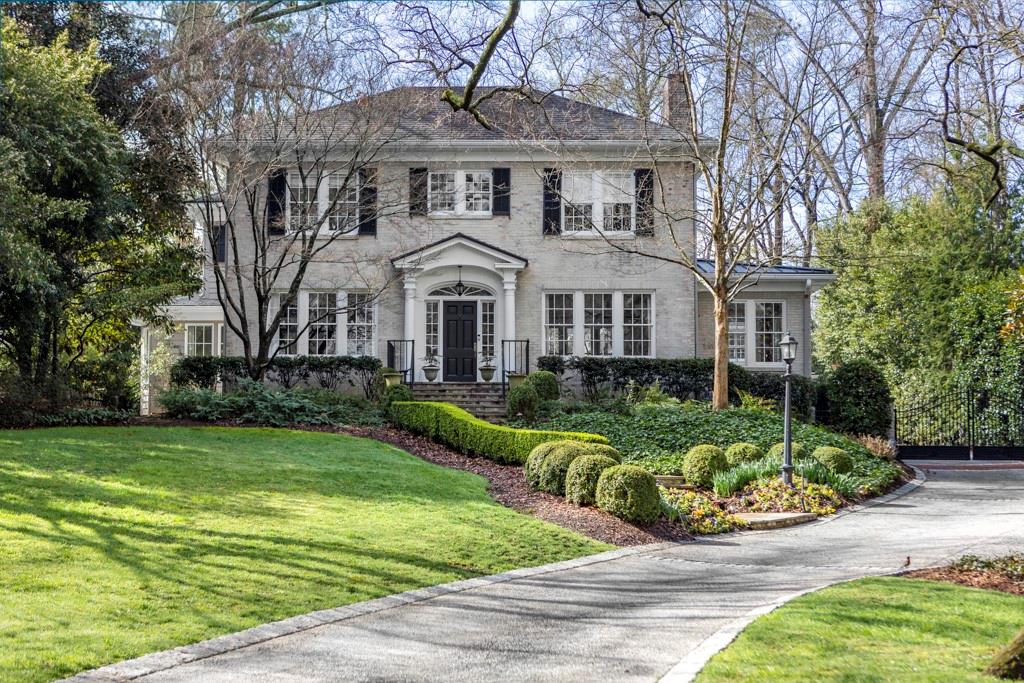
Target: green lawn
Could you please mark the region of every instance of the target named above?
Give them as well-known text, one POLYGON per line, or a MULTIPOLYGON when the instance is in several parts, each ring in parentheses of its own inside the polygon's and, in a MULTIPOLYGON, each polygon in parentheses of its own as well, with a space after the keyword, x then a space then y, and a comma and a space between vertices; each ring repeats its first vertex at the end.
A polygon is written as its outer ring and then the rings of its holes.
POLYGON ((0 432, 0 680, 48 680, 96 666, 311 611, 439 583, 598 552, 609 547, 505 508, 489 499, 483 477, 432 465, 379 442, 337 435, 266 429, 113 427, 0 432))
POLYGON ((901 682, 968 683, 974 681, 999 681, 982 673, 996 651, 1008 643, 1024 623, 1024 597, 942 583, 900 578, 873 578, 843 584, 804 596, 755 621, 735 642, 712 659, 697 680, 701 683, 720 681, 829 681, 854 683, 901 682))

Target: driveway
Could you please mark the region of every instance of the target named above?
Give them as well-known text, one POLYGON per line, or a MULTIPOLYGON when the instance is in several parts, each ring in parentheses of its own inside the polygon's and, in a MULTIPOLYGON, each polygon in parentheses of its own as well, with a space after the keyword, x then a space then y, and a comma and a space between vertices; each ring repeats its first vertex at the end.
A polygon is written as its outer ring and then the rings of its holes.
POLYGON ((178 665, 172 663, 205 654, 201 645, 92 672, 87 680, 114 680, 113 674, 136 676, 156 667, 170 667, 136 678, 149 683, 176 681, 655 681, 713 634, 748 613, 789 595, 845 579, 898 571, 909 558, 913 569, 939 563, 965 553, 992 554, 1024 549, 1024 469, 977 471, 931 471, 924 485, 894 500, 808 525, 777 531, 736 534, 674 546, 656 546, 606 554, 568 568, 564 565, 491 582, 477 580, 462 589, 419 600, 364 613, 337 610, 335 621, 264 641, 178 665))

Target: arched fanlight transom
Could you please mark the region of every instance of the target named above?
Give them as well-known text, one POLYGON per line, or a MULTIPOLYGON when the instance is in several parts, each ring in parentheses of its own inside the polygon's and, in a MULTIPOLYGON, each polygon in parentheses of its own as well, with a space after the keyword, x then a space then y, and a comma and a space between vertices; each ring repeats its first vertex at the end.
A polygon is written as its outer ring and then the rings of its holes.
POLYGON ((447 285, 435 289, 430 292, 428 296, 447 297, 487 297, 494 296, 493 292, 485 288, 473 285, 463 285, 464 290, 460 293, 455 285, 447 285))

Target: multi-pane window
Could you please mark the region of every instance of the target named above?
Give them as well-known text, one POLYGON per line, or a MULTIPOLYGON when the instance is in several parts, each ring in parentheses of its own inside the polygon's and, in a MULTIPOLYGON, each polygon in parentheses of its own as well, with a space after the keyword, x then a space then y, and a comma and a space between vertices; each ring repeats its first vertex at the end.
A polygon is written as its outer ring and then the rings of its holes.
POLYGON ((435 300, 426 301, 425 320, 425 337, 426 357, 436 356, 439 352, 439 302, 435 300))
POLYGON ((563 232, 569 233, 590 231, 594 229, 593 222, 594 199, 593 194, 593 176, 591 172, 565 173, 562 180, 563 211, 564 216, 563 227, 563 232))
POLYGON ((278 354, 283 355, 295 355, 297 351, 298 334, 299 330, 298 306, 294 300, 288 301, 285 295, 279 295, 279 304, 284 310, 278 330, 278 354))
POLYGON ((746 302, 734 302, 728 303, 728 348, 730 361, 742 363, 746 361, 746 338, 747 334, 746 319, 746 302))
POLYGON ((289 193, 288 197, 289 225, 292 230, 301 230, 313 228, 318 220, 317 187, 310 183, 314 180, 308 177, 303 183, 303 178, 298 174, 292 173, 289 179, 289 193))
POLYGON ((328 220, 328 227, 331 231, 340 232, 348 232, 357 228, 359 207, 357 182, 354 174, 346 179, 345 174, 332 174, 330 178, 328 196, 329 207, 328 220))
POLYGON ((456 186, 456 172, 430 172, 429 177, 429 209, 430 213, 447 212, 455 212, 457 199, 456 186))
POLYGON ((562 183, 563 233, 592 232, 596 227, 605 232, 614 233, 633 232, 635 216, 635 202, 634 181, 632 173, 622 172, 587 172, 564 173, 562 183))
POLYGON ((754 358, 757 363, 778 363, 782 361, 781 350, 778 346, 782 336, 783 317, 782 302, 756 302, 755 306, 754 331, 754 358))
POLYGON ((186 347, 185 351, 187 356, 209 357, 214 355, 214 338, 215 330, 213 324, 199 324, 186 326, 186 347))
POLYGON ((568 356, 574 354, 574 293, 547 293, 545 299, 545 323, 544 328, 545 354, 550 355, 568 356))
POLYGON ((613 324, 612 293, 584 293, 584 351, 585 355, 604 356, 610 356, 613 352, 613 324))
POLYGON ((493 358, 495 354, 495 303, 491 300, 484 300, 480 302, 481 320, 481 353, 484 358, 493 358))
POLYGON ((333 292, 310 292, 308 298, 307 354, 312 355, 335 355, 337 351, 336 337, 337 333, 337 294, 333 292))
POLYGON ((470 213, 491 213, 491 172, 473 171, 465 173, 465 212, 470 213))
POLYGON ((651 293, 623 293, 623 356, 651 356, 651 346, 653 327, 653 311, 651 293))
POLYGON ((351 355, 373 355, 374 323, 374 309, 372 297, 369 293, 352 292, 348 294, 347 300, 346 321, 347 353, 351 355))

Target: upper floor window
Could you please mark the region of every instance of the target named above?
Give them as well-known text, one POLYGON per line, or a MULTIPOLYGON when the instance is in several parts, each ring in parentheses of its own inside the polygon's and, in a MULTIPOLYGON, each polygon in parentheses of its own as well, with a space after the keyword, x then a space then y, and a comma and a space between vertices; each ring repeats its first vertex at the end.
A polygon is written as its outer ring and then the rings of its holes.
POLYGON ((353 233, 358 229, 359 219, 359 191, 358 174, 341 172, 319 175, 311 172, 304 178, 297 172, 291 172, 288 178, 287 224, 292 231, 322 229, 326 231, 345 233, 353 233))
POLYGON ((346 233, 358 229, 359 219, 359 197, 357 177, 354 173, 350 178, 340 173, 330 175, 328 194, 328 227, 331 231, 346 233))
POLYGON ((293 231, 306 230, 314 228, 319 218, 319 211, 317 194, 316 179, 309 177, 303 178, 299 173, 293 173, 289 175, 288 191, 288 226, 293 231))
POLYGON ((469 170, 465 171, 430 171, 428 183, 428 201, 429 213, 435 215, 490 215, 492 208, 492 172, 488 170, 469 170))
POLYGON ((634 231, 636 209, 633 173, 616 171, 582 171, 564 174, 562 181, 563 233, 569 234, 599 230, 608 233, 625 233, 634 231))

